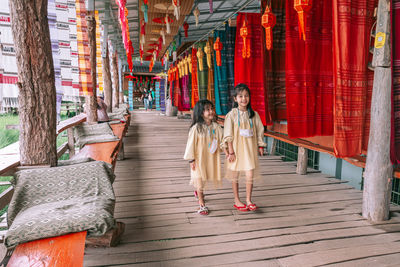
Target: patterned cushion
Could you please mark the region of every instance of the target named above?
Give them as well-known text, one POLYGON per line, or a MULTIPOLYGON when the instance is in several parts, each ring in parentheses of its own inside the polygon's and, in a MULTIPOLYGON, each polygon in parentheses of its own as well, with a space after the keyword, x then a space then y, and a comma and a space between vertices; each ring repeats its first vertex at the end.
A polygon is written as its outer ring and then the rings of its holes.
POLYGON ((80 125, 75 127, 74 130, 74 134, 76 141, 77 144, 81 147, 85 145, 85 144, 105 142, 109 142, 119 140, 114 134, 109 124, 107 123, 98 123, 100 124, 86 125, 80 125))
POLYGON ((89 236, 99 236, 115 226, 115 221, 113 217, 115 198, 112 186, 114 176, 109 165, 100 161, 94 161, 79 164, 60 167, 23 170, 16 173, 12 182, 14 186, 14 194, 9 206, 7 219, 9 227, 6 237, 5 243, 8 248, 23 242, 87 230, 89 236))

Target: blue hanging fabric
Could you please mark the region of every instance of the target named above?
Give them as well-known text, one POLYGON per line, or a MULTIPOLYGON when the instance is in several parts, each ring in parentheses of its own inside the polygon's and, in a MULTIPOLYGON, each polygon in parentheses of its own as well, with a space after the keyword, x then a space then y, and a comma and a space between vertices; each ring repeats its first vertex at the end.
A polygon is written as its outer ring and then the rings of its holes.
POLYGON ((228 85, 229 101, 228 105, 229 107, 229 111, 233 106, 234 82, 234 56, 235 52, 236 32, 236 27, 230 27, 227 23, 226 28, 226 50, 227 72, 227 79, 228 85))
POLYGON ((148 23, 148 5, 143 3, 141 6, 141 9, 143 13, 144 17, 145 24, 146 23, 148 23))
POLYGON ((226 31, 215 31, 214 34, 215 40, 218 36, 223 46, 221 52, 221 62, 222 62, 221 66, 217 66, 216 60, 216 56, 214 56, 214 80, 215 78, 214 85, 215 90, 216 108, 216 113, 219 115, 224 115, 228 113, 230 109, 229 104, 228 82, 227 81, 227 52, 226 35, 226 31))

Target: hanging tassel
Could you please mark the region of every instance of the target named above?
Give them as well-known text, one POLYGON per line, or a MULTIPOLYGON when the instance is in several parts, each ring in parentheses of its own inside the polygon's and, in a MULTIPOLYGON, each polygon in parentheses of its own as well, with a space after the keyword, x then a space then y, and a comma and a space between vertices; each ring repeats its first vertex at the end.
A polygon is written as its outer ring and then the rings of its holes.
POLYGON ((168 34, 172 33, 171 32, 169 18, 168 13, 165 18, 166 28, 167 35, 168 34))
POLYGON ((177 20, 179 20, 180 12, 180 0, 172 0, 172 2, 174 9, 174 14, 177 20))
POLYGON ((162 38, 163 45, 165 45, 165 32, 163 28, 160 32, 160 34, 162 38))
POLYGON ((210 42, 207 42, 205 48, 204 47, 204 51, 206 54, 207 64, 208 68, 211 68, 212 67, 211 63, 212 64, 211 60, 212 60, 211 56, 212 50, 211 52, 211 47, 210 42))
POLYGON ((265 29, 266 46, 267 50, 271 50, 273 45, 273 37, 272 28, 275 26, 276 22, 276 17, 272 12, 270 7, 268 6, 267 6, 264 13, 262 17, 262 25, 265 29))
POLYGON ((188 64, 189 72, 192 73, 192 60, 191 55, 188 55, 187 60, 188 64))
POLYGON ((295 0, 294 3, 294 8, 297 12, 298 13, 299 31, 299 38, 304 40, 305 42, 306 38, 306 13, 311 10, 312 4, 312 0, 295 0))
POLYGON ((199 70, 202 71, 203 71, 203 60, 204 52, 203 52, 201 47, 198 47, 198 50, 196 54, 198 59, 199 65, 199 70))
POLYGON ((199 22, 199 18, 200 12, 197 6, 196 8, 193 12, 194 17, 195 15, 196 27, 198 27, 199 22))
POLYGON ((213 0, 209 0, 209 5, 210 13, 213 13, 213 0))
POLYGON ((240 35, 243 39, 243 43, 242 56, 244 58, 250 58, 250 43, 247 39, 248 35, 248 29, 246 24, 246 20, 243 21, 243 25, 240 29, 240 35))
POLYGON ((186 21, 183 25, 185 37, 187 38, 188 37, 188 33, 189 25, 186 21))
POLYGON ((216 52, 216 60, 217 66, 222 66, 221 53, 222 48, 223 50, 223 45, 220 41, 220 37, 217 37, 215 42, 214 45, 214 49, 216 52))
POLYGON ((147 24, 148 22, 148 6, 147 4, 143 4, 141 7, 141 9, 143 13, 144 17, 144 20, 147 24))

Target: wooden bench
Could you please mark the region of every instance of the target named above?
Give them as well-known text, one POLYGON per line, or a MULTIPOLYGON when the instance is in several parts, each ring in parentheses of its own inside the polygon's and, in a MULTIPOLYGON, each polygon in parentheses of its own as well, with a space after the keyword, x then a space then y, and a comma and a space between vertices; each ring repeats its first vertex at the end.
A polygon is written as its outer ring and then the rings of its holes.
MULTIPOLYGON (((121 235, 124 231, 124 224, 117 222, 117 227, 106 233, 103 237, 97 238, 86 238, 86 231, 33 241, 18 245, 12 255, 7 266, 73 266, 82 266, 84 253, 85 243, 89 245, 113 246, 117 244, 121 235)), ((85 145, 81 151, 72 158, 84 158, 88 157, 109 163, 115 168, 116 160, 119 152, 123 147, 123 139, 128 129, 130 122, 131 115, 124 116, 127 122, 111 125, 113 132, 120 140, 111 142, 90 144, 85 145)), ((65 128, 61 127, 60 130, 71 129, 69 126, 65 128)), ((73 142, 69 141, 68 145, 73 147, 73 142)), ((74 125, 80 124, 76 122, 74 125)))

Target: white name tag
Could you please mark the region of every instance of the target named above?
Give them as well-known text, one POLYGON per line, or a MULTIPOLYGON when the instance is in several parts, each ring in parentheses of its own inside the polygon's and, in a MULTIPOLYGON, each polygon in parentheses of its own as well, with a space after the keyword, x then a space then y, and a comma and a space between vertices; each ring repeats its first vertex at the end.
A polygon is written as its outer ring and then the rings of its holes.
POLYGON ((240 135, 244 137, 252 137, 253 135, 253 129, 239 129, 240 131, 240 135))
POLYGON ((212 154, 214 154, 218 147, 218 143, 216 139, 214 138, 211 144, 210 143, 209 152, 212 154))

